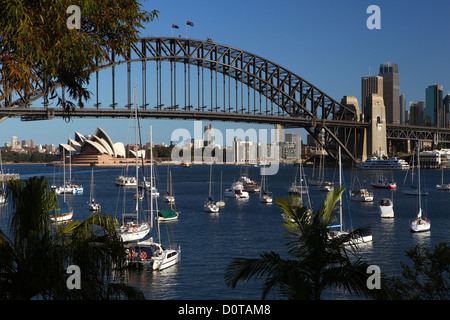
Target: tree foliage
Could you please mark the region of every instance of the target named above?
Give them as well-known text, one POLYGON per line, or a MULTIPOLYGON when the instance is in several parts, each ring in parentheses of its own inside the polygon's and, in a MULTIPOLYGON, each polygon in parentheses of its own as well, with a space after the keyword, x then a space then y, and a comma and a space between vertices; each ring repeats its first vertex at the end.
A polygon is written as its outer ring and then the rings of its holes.
MULTIPOLYGON (((125 56, 131 45, 139 36, 139 29, 144 28, 144 24, 158 16, 158 11, 149 12, 142 10, 140 2, 135 0, 24 0, 0 0, 0 11, 2 15, 0 22, 0 101, 15 92, 24 97, 30 96, 41 89, 52 98, 56 98, 56 93, 48 91, 56 82, 65 87, 71 98, 78 102, 80 106, 91 96, 85 87, 88 83, 90 75, 101 63, 110 62, 108 53, 125 56), (69 5, 77 5, 81 10, 81 29, 69 29, 66 22, 71 15, 66 12, 69 5)), ((59 101, 68 112, 75 107, 74 103, 59 99, 59 101)))
POLYGON ((260 258, 251 259, 245 258, 234 258, 227 268, 225 275, 225 280, 228 286, 235 288, 239 281, 247 281, 253 278, 264 279, 262 298, 266 298, 268 293, 277 289, 283 295, 290 299, 320 299, 324 289, 337 288, 361 296, 381 298, 385 292, 381 290, 370 290, 367 286, 367 270, 368 264, 356 256, 357 247, 344 245, 351 239, 351 234, 340 237, 329 237, 328 225, 337 209, 337 203, 344 190, 342 186, 329 193, 324 203, 313 217, 305 206, 293 205, 292 200, 282 199, 277 199, 277 203, 285 215, 285 227, 292 240, 288 244, 289 259, 283 259, 279 254, 272 251, 266 251, 260 254, 260 258))
POLYGON ((403 269, 402 276, 393 278, 393 286, 398 298, 404 299, 423 300, 450 300, 450 249, 445 242, 441 242, 434 247, 434 251, 430 251, 429 249, 421 245, 417 245, 412 249, 405 252, 412 263, 411 265, 401 263, 403 269))
POLYGON ((7 232, 0 230, 0 300, 54 299, 59 300, 90 299, 143 299, 142 292, 121 282, 122 268, 126 260, 125 248, 117 232, 118 222, 114 217, 103 213, 95 213, 82 222, 76 220, 61 224, 51 222, 50 215, 58 212, 59 206, 55 192, 50 190, 47 180, 43 177, 34 177, 27 180, 13 180, 8 183, 7 197, 12 213, 10 228, 7 232), (71 265, 77 265, 81 271, 81 289, 70 289, 67 285, 67 268, 71 265))

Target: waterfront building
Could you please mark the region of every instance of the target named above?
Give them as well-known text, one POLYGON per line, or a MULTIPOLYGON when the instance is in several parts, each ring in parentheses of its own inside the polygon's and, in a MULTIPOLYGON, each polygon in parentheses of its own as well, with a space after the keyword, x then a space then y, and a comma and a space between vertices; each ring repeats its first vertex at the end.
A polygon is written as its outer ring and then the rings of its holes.
POLYGON ((88 135, 86 136, 78 132, 75 132, 75 139, 68 139, 67 144, 60 144, 60 148, 64 148, 67 150, 74 150, 72 157, 72 165, 77 166, 104 165, 125 165, 128 163, 133 163, 135 160, 135 156, 127 158, 124 144, 120 142, 113 143, 107 133, 102 128, 98 127, 93 135, 88 135))
POLYGON ((445 122, 445 116, 443 106, 443 98, 442 100, 443 92, 443 85, 430 85, 426 90, 426 117, 425 122, 426 126, 439 127, 443 127, 445 122))
POLYGON ((440 149, 442 150, 422 151, 420 154, 420 159, 421 165, 425 168, 437 168, 442 166, 445 167, 449 167, 450 165, 450 149, 440 149))
POLYGON ((380 65, 379 76, 383 77, 383 94, 384 104, 386 112, 386 122, 390 124, 400 124, 400 103, 399 96, 400 98, 398 64, 388 62, 380 65))

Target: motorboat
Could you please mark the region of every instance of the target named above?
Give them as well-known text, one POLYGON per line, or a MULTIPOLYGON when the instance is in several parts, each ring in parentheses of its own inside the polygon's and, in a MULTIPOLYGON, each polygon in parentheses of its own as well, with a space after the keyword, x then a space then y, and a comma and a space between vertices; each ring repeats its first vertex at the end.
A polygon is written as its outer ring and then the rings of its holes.
POLYGON ((391 199, 387 198, 383 198, 380 200, 379 209, 380 217, 383 218, 394 218, 394 215, 393 202, 391 199))
POLYGON ((137 181, 135 177, 131 177, 121 175, 121 176, 115 178, 115 183, 117 186, 128 187, 136 187, 137 185, 137 181))
POLYGON ((363 202, 372 202, 374 198, 373 195, 373 193, 368 190, 369 189, 362 189, 354 190, 350 192, 350 199, 354 201, 363 202))
POLYGON ((224 193, 226 197, 239 198, 249 198, 249 194, 248 192, 244 190, 244 187, 241 181, 236 181, 232 184, 231 188, 226 189, 224 193))
POLYGON ((163 270, 172 266, 180 262, 181 260, 181 251, 180 247, 175 249, 171 248, 165 248, 160 244, 153 241, 153 238, 151 238, 146 240, 140 241, 132 245, 128 245, 126 250, 128 259, 128 261, 143 262, 147 262, 151 264, 153 270, 163 270))

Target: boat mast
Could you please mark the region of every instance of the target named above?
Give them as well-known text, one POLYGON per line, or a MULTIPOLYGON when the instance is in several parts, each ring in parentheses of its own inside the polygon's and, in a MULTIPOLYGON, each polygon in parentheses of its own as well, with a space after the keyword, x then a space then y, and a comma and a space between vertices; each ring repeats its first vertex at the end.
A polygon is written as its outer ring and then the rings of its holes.
POLYGON ((136 187, 135 189, 136 193, 136 218, 138 221, 139 207, 139 195, 138 186, 139 188, 138 181, 138 124, 137 117, 138 119, 137 110, 137 106, 136 99, 137 101, 136 94, 136 85, 134 88, 134 94, 135 114, 135 156, 136 154, 135 161, 136 169, 135 173, 136 187))
MULTIPOLYGON (((339 185, 341 188, 342 184, 342 170, 341 153, 341 149, 340 144, 338 148, 339 156, 339 185)), ((340 231, 343 231, 342 213, 342 196, 341 194, 340 201, 339 211, 340 219, 340 231)))
POLYGON ((420 140, 418 144, 417 158, 418 164, 417 163, 418 171, 418 207, 419 209, 418 216, 416 217, 421 218, 422 214, 421 201, 421 187, 420 162, 420 155, 419 157, 420 150, 419 146, 420 144, 420 140))
POLYGON ((153 228, 153 154, 152 135, 152 126, 150 123, 150 203, 151 223, 151 228, 153 228))

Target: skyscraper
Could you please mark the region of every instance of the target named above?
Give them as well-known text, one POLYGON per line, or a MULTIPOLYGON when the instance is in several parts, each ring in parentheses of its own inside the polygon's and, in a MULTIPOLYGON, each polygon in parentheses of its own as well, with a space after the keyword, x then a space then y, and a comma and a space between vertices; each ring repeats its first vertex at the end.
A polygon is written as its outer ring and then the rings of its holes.
POLYGON ((409 124, 412 125, 421 126, 425 126, 425 103, 424 101, 421 101, 417 102, 410 102, 410 106, 409 107, 410 111, 409 118, 409 124))
POLYGON ((387 123, 400 124, 400 100, 399 81, 398 64, 388 62, 380 65, 379 76, 383 77, 383 96, 386 113, 386 119, 387 123))
POLYGON ((399 98, 400 112, 400 124, 405 124, 406 122, 406 104, 405 95, 403 94, 401 94, 399 98))
POLYGON ((368 102, 367 101, 371 94, 377 94, 382 97, 383 95, 383 77, 379 76, 365 76, 367 77, 362 77, 361 82, 361 107, 363 114, 367 114, 366 106, 368 102))
POLYGON ((447 94, 443 100, 443 105, 445 117, 445 127, 448 128, 450 127, 450 94, 447 94))
POLYGON ((439 127, 443 127, 445 122, 445 116, 443 106, 443 85, 430 85, 426 90, 426 117, 425 121, 427 126, 439 127))

